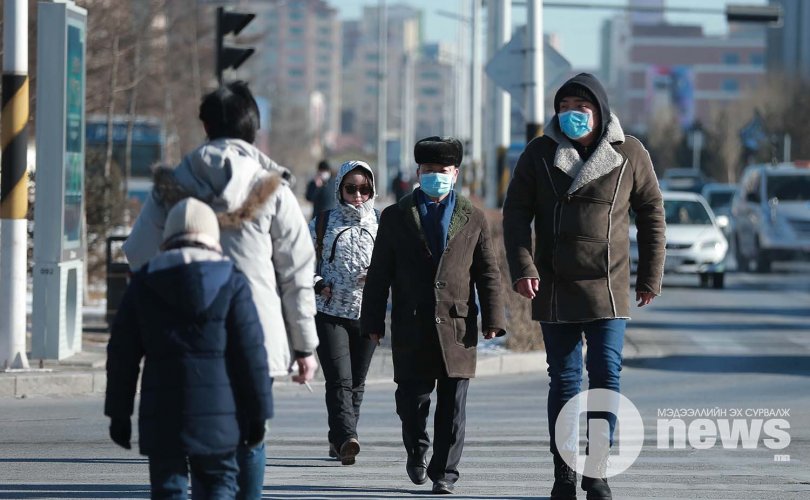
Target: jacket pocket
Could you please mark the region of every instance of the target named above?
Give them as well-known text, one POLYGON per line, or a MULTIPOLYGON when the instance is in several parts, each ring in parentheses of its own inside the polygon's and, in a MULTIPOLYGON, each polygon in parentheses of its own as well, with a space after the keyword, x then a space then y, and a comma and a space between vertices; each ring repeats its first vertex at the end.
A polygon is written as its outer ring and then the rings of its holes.
POLYGON ((453 324, 456 343, 462 345, 466 348, 474 347, 477 343, 477 309, 473 304, 473 310, 471 313, 469 303, 462 301, 455 301, 450 309, 450 315, 453 324))
POLYGON ((559 278, 572 280, 604 278, 608 276, 609 265, 608 260, 608 250, 609 244, 607 239, 573 235, 562 233, 557 243, 555 259, 555 272, 559 278))

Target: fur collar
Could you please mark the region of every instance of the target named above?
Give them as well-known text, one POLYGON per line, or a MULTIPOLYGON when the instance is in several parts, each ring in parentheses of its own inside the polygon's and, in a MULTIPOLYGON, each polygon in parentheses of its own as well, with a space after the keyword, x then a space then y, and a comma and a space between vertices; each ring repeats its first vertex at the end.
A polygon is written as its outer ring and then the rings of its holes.
MULTIPOLYGON (((253 220, 271 196, 282 182, 281 176, 277 174, 265 174, 256 177, 243 203, 234 210, 216 213, 221 228, 238 228, 243 222, 253 220)), ((173 169, 165 166, 158 166, 154 173, 154 190, 157 200, 163 204, 167 210, 183 199, 196 196, 175 180, 173 169)), ((211 205, 212 200, 200 200, 211 205)))
MULTIPOLYGON (((428 244, 422 228, 418 209, 416 203, 415 190, 413 192, 403 197, 398 203, 399 208, 406 214, 405 218, 409 225, 419 236, 427 252, 430 253, 428 244)), ((450 224, 448 230, 448 243, 467 223, 473 210, 472 202, 467 198, 457 193, 455 207, 451 217, 450 224)))
POLYGON ((558 144, 554 160, 554 166, 574 179, 566 194, 571 194, 587 184, 609 173, 616 168, 621 166, 624 161, 624 156, 614 148, 613 144, 617 143, 622 144, 625 140, 625 136, 619 121, 615 114, 611 114, 611 118, 607 125, 606 131, 588 160, 584 162, 568 137, 563 134, 559 127, 559 123, 556 116, 552 119, 544 134, 558 144))

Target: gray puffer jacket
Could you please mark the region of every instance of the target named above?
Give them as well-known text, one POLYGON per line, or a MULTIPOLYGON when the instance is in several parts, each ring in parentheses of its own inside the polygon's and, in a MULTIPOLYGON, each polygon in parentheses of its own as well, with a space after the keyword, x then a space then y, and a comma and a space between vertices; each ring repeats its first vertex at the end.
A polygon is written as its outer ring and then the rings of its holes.
POLYGON ((249 143, 235 139, 219 139, 207 143, 185 156, 176 169, 158 168, 155 174, 155 184, 152 194, 147 200, 124 246, 124 250, 133 269, 138 269, 158 253, 167 212, 174 204, 187 197, 194 197, 209 204, 218 215, 223 253, 229 257, 247 278, 264 332, 271 377, 287 375, 291 362, 290 348, 302 352, 313 352, 317 346, 318 340, 314 322, 315 308, 312 278, 314 267, 314 249, 307 230, 306 221, 294 195, 282 177, 286 171, 249 143))
MULTIPOLYGON (((316 297, 317 311, 342 318, 359 319, 366 272, 370 263, 379 220, 379 213, 374 208, 376 189, 368 200, 358 207, 339 201, 334 209, 330 210, 326 224, 319 268, 316 272, 315 283, 322 281, 321 285, 330 287, 333 296, 329 299, 319 294, 316 297)), ((335 180, 335 194, 337 201, 342 199, 339 190, 344 176, 353 169, 360 168, 368 172, 371 177, 373 186, 374 175, 369 165, 361 161, 349 161, 341 166, 335 180)), ((318 213, 309 225, 312 238, 317 245, 317 227, 318 213)))

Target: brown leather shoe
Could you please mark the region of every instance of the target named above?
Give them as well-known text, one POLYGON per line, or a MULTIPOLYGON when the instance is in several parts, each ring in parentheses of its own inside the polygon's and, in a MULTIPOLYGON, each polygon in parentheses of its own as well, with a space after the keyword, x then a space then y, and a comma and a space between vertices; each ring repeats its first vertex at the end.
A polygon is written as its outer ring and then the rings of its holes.
POLYGON ((340 452, 340 458, 342 465, 353 465, 355 462, 355 457, 360 453, 360 448, 359 441, 355 438, 350 438, 341 445, 340 452))

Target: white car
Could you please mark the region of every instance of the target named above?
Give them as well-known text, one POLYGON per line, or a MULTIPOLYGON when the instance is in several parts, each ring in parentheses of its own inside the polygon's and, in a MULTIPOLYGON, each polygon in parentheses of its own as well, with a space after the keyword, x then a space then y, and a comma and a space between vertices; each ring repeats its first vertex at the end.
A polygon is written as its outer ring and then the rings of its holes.
MULTIPOLYGON (((724 287, 725 265, 728 243, 711 210, 703 197, 697 194, 685 192, 663 192, 666 221, 666 250, 665 273, 677 273, 698 274, 700 278, 700 285, 704 287, 711 285, 718 289, 724 287)), ((637 237, 635 225, 631 225, 630 231, 631 255, 631 269, 636 270, 638 261, 637 237)))

